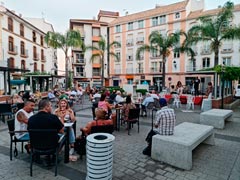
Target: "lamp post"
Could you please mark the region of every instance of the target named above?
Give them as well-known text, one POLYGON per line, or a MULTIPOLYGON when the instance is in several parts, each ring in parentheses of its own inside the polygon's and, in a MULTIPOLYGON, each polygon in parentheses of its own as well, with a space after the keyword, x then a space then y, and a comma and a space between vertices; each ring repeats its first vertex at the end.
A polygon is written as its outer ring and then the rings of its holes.
POLYGON ((221 79, 222 83, 221 92, 221 109, 224 109, 224 67, 225 69, 224 65, 224 63, 221 67, 221 79))

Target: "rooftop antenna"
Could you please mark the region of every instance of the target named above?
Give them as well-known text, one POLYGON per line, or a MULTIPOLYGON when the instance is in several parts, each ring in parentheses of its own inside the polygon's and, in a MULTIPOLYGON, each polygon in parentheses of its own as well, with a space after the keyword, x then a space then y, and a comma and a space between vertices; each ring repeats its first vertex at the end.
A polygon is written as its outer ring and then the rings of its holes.
POLYGON ((43 12, 41 12, 42 19, 45 19, 45 13, 43 12))
POLYGON ((125 12, 125 16, 127 16, 129 12, 128 13, 127 9, 123 9, 123 12, 125 12))

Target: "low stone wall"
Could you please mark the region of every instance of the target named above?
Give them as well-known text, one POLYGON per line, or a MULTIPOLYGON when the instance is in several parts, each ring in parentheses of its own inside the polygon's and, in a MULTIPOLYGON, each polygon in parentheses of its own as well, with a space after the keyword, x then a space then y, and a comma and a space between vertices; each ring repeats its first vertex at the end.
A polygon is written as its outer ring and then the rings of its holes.
MULTIPOLYGON (((217 109, 221 108, 222 99, 220 98, 216 99, 213 99, 212 102, 212 108, 217 108, 217 109)), ((226 97, 224 97, 223 105, 224 103, 224 109, 226 105, 227 104, 231 104, 233 101, 233 97, 234 96, 230 95, 226 97)))

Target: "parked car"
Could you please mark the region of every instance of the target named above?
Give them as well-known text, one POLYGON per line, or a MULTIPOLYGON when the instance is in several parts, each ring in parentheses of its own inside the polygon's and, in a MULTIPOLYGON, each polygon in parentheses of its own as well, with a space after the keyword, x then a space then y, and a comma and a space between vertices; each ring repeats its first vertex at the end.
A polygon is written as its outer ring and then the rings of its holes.
POLYGON ((240 98, 240 84, 238 84, 235 89, 235 96, 236 98, 240 98))

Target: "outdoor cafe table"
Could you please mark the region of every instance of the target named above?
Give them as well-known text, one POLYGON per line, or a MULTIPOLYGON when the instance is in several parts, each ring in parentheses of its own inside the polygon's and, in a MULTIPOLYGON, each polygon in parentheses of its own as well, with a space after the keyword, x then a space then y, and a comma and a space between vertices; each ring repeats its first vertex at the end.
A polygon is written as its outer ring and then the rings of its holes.
POLYGON ((65 143, 65 148, 64 159, 64 163, 68 163, 69 161, 69 133, 70 129, 73 125, 75 123, 64 123, 64 127, 66 128, 65 143))
MULTIPOLYGON (((197 96, 195 96, 194 103, 194 105, 201 105, 202 103, 203 97, 197 96)), ((186 104, 187 102, 187 95, 181 95, 180 98, 181 104, 186 104)), ((168 102, 171 97, 172 99, 172 95, 171 94, 167 94, 166 93, 165 98, 168 102)))

